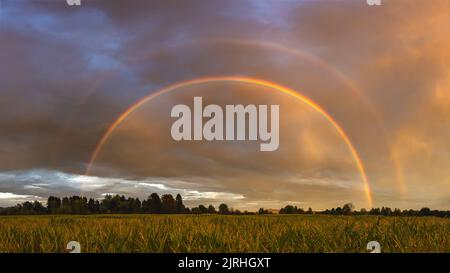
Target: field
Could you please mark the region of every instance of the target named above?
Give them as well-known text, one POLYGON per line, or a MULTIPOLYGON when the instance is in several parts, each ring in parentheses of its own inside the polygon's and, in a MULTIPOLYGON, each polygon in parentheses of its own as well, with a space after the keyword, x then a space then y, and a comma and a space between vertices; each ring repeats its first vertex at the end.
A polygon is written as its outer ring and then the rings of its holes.
POLYGON ((367 243, 374 240, 379 242, 383 252, 450 252, 450 219, 427 217, 422 218, 358 216, 294 215, 242 216, 199 215, 94 215, 90 216, 0 216, 0 252, 65 252, 65 247, 68 241, 78 241, 81 245, 81 252, 366 252, 367 243))

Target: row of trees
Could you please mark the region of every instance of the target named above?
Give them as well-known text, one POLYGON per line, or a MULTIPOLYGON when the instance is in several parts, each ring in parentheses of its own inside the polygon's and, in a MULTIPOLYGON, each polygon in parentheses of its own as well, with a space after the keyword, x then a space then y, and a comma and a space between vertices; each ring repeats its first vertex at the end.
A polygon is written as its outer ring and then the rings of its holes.
MULTIPOLYGON (((226 204, 221 204, 217 209, 212 205, 207 206, 201 205, 197 207, 189 208, 184 205, 181 195, 177 194, 175 198, 170 194, 165 194, 160 197, 157 193, 152 193, 148 198, 142 201, 137 198, 128 197, 117 195, 107 195, 101 200, 77 196, 67 197, 62 198, 50 196, 47 201, 47 207, 38 201, 30 202, 25 202, 12 207, 4 208, 0 208, 0 214, 4 215, 33 214, 93 214, 126 213, 181 214, 231 214, 235 215, 248 214, 270 214, 274 211, 261 208, 256 213, 252 212, 235 210, 231 208, 226 204)), ((364 209, 356 211, 350 202, 342 207, 334 208, 319 212, 314 212, 311 208, 305 210, 296 206, 288 205, 278 211, 279 214, 317 214, 340 215, 372 215, 395 216, 425 216, 450 217, 450 211, 431 210, 427 207, 420 210, 408 210, 392 209, 388 207, 374 208, 368 211, 364 209)))
POLYGON ((411 209, 407 210, 401 210, 397 208, 393 209, 387 207, 377 208, 373 208, 370 210, 362 209, 358 211, 353 211, 349 210, 344 207, 342 208, 338 207, 333 209, 322 212, 323 214, 338 215, 368 215, 391 216, 427 216, 446 217, 450 217, 450 211, 431 210, 431 209, 426 207, 419 210, 415 210, 411 209))
POLYGON ((157 193, 152 193, 148 198, 142 201, 138 198, 127 197, 118 195, 106 195, 104 199, 100 200, 77 196, 59 198, 59 197, 50 196, 47 200, 47 207, 43 206, 40 202, 36 201, 32 202, 25 202, 12 207, 4 208, 0 208, 0 214, 6 215, 27 214, 97 214, 120 213, 134 213, 175 214, 187 214, 191 213, 198 214, 212 213, 229 214, 243 214, 238 210, 230 209, 227 204, 221 204, 217 209, 212 205, 207 206, 201 205, 189 209, 183 203, 181 195, 177 194, 175 198, 170 194, 165 194, 160 197, 157 193))
POLYGON ((313 214, 312 208, 309 208, 306 212, 305 210, 301 208, 297 208, 297 206, 288 205, 279 210, 279 214, 313 214))
POLYGON ((426 207, 419 210, 401 210, 397 208, 393 209, 387 207, 377 208, 373 208, 370 210, 362 209, 358 211, 354 210, 354 206, 350 203, 346 203, 343 207, 339 207, 325 210, 320 212, 313 212, 311 208, 306 211, 301 208, 297 208, 296 206, 288 205, 279 211, 280 214, 311 214, 318 213, 316 214, 337 215, 367 215, 390 216, 427 216, 446 217, 450 217, 450 211, 432 210, 426 207))
POLYGON ((160 197, 157 193, 152 193, 148 198, 142 201, 138 198, 127 197, 118 195, 106 195, 104 199, 100 200, 88 199, 85 197, 74 196, 61 198, 52 196, 48 198, 47 205, 47 212, 51 214, 90 214, 113 213, 166 213, 170 214, 179 213, 188 213, 187 209, 184 205, 181 195, 179 193, 175 198, 170 194, 165 194, 160 197))

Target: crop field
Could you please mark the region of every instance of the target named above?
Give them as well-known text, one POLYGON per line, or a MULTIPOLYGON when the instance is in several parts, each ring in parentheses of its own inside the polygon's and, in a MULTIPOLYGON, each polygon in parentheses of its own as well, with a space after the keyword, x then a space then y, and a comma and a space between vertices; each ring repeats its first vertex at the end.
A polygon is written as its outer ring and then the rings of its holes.
POLYGON ((420 217, 333 216, 321 215, 261 215, 245 216, 211 215, 90 215, 56 216, 0 216, 0 252, 65 252, 66 244, 70 241, 78 241, 81 246, 81 252, 282 252, 367 252, 366 246, 369 241, 379 241, 382 252, 450 252, 450 218, 420 217))

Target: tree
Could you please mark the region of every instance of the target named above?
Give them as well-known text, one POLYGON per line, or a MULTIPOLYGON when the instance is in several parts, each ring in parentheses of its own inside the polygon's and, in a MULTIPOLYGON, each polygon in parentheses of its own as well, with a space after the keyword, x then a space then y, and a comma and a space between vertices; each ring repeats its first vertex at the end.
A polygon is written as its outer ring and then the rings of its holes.
POLYGON ((200 211, 198 207, 194 207, 191 209, 191 213, 194 214, 200 214, 200 211))
POLYGON ((431 216, 431 210, 429 208, 425 207, 426 208, 423 208, 420 210, 418 214, 420 215, 418 216, 431 216))
POLYGON ((216 209, 215 208, 213 205, 209 205, 208 208, 208 213, 212 214, 216 213, 216 209))
POLYGON ((111 209, 112 197, 111 195, 106 195, 102 201, 101 200, 100 206, 100 210, 105 213, 111 213, 111 209))
POLYGON ((22 210, 25 212, 33 212, 33 204, 31 202, 27 201, 23 203, 22 204, 22 210))
POLYGON ((171 194, 166 194, 162 195, 161 199, 163 211, 165 213, 174 213, 176 210, 176 204, 175 200, 171 194))
POLYGON ((198 206, 200 213, 204 214, 208 213, 208 209, 203 205, 199 205, 199 208, 198 206))
POLYGON ((64 213, 71 213, 70 201, 68 197, 64 197, 62 200, 62 204, 61 211, 64 213))
POLYGON ((388 207, 382 207, 381 212, 382 215, 387 216, 391 216, 392 214, 392 209, 388 207))
POLYGON ((162 203, 160 198, 158 194, 156 193, 152 193, 147 199, 142 202, 142 208, 144 212, 151 213, 162 213, 162 203))
POLYGON ((150 212, 157 213, 162 213, 162 203, 160 198, 158 194, 154 193, 152 193, 150 197, 149 202, 150 212))
POLYGON ((280 209, 279 213, 282 214, 302 214, 306 212, 301 208, 297 208, 297 206, 287 205, 284 208, 280 209))
POLYGON ((45 207, 38 201, 34 201, 33 204, 33 211, 38 214, 41 214, 47 212, 45 207))
POLYGON ((347 215, 351 215, 353 213, 354 207, 352 203, 348 203, 344 205, 342 209, 342 214, 347 215))
POLYGON ((61 199, 57 197, 51 196, 49 196, 47 202, 47 209, 48 213, 53 214, 59 212, 61 205, 61 199))
POLYGON ((87 205, 87 201, 86 197, 74 196, 73 196, 69 198, 70 213, 79 214, 85 214, 88 212, 87 205))
POLYGON ((219 214, 228 214, 229 212, 229 210, 228 205, 227 205, 223 203, 219 205, 219 214))
POLYGON ((142 204, 139 198, 136 198, 134 201, 132 208, 134 209, 133 212, 141 212, 142 206, 142 204))
POLYGON ((372 208, 369 213, 371 215, 380 215, 381 213, 380 208, 372 208))
POLYGON ((98 213, 96 206, 96 203, 94 199, 92 198, 91 197, 88 201, 87 207, 88 205, 88 211, 91 213, 98 213))
POLYGON ((177 193, 175 202, 176 204, 176 212, 179 213, 183 213, 185 209, 185 206, 184 206, 182 198, 180 194, 178 194, 177 193))
MULTIPOLYGON (((257 213, 262 215, 263 214, 272 214, 272 212, 266 209, 262 208, 260 208, 257 213)), ((250 212, 249 214, 251 214, 250 212)))
POLYGON ((123 200, 121 196, 117 195, 116 195, 112 197, 110 201, 110 205, 109 210, 114 213, 115 212, 119 212, 120 206, 120 204, 123 200))

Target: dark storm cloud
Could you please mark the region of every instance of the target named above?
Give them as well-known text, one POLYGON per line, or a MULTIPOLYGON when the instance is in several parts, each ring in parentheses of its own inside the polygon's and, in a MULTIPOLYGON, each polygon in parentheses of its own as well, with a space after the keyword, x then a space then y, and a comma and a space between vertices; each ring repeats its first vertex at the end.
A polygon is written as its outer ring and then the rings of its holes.
MULTIPOLYGON (((122 1, 91 1, 84 3, 83 9, 75 10, 65 5, 64 1, 8 1, 2 4, 1 52, 2 62, 0 73, 2 99, 0 103, 2 107, 1 126, 6 135, 2 140, 12 152, 19 146, 27 146, 33 160, 17 160, 24 163, 22 167, 32 167, 33 163, 44 167, 49 161, 47 147, 40 149, 41 144, 56 144, 66 128, 70 138, 78 139, 80 144, 70 143, 64 146, 64 153, 58 154, 59 160, 84 161, 106 125, 125 107, 144 95, 150 88, 191 76, 188 68, 174 69, 183 61, 167 54, 169 59, 162 59, 161 48, 182 43, 201 32, 227 29, 234 31, 232 27, 247 8, 250 2, 238 7, 225 1, 195 1, 189 3, 177 1, 131 1, 124 7, 122 1), (150 59, 144 64, 128 61, 156 50, 158 60, 150 59), (28 139, 16 139, 26 134, 28 139), (214 22, 218 29, 209 23, 214 22), (80 146, 85 146, 80 152, 80 146)), ((14 169, 14 164, 2 164, 1 169, 14 169)), ((251 21, 243 15, 242 27, 251 21)))
POLYGON ((270 21, 280 20, 267 18, 269 8, 248 0, 237 5, 227 1, 130 1, 125 7, 121 1, 89 1, 83 4, 83 8, 77 10, 67 6, 63 1, 8 1, 2 4, 1 53, 0 82, 2 114, 0 120, 3 133, 2 141, 1 169, 6 170, 17 168, 46 167, 66 168, 71 163, 70 171, 81 172, 80 163, 74 168, 72 162, 85 162, 101 134, 118 113, 152 89, 177 80, 205 75, 207 71, 223 72, 223 65, 214 70, 217 62, 211 62, 208 57, 218 53, 198 55, 191 50, 192 57, 183 51, 183 46, 196 38, 219 33, 225 36, 234 34, 237 24, 240 32, 256 32, 260 25, 270 25, 270 21), (165 47, 176 47, 171 51, 165 51, 165 47), (153 56, 142 61, 149 53, 153 56), (199 62, 198 57, 205 59, 199 62))
POLYGON ((84 161, 99 133, 101 122, 118 110, 113 108, 117 103, 116 99, 124 99, 120 96, 122 90, 133 85, 133 78, 125 66, 121 65, 119 60, 113 59, 113 54, 119 49, 122 38, 100 12, 92 11, 80 14, 74 14, 42 12, 35 5, 11 1, 2 6, 1 51, 0 82, 2 114, 0 119, 3 135, 1 141, 5 150, 10 151, 1 155, 1 169, 44 167, 50 164, 61 138, 75 138, 79 142, 66 146, 63 154, 57 159, 65 163, 69 161, 84 161), (103 29, 101 34, 94 29, 79 24, 80 20, 87 23, 96 25, 103 29), (105 96, 100 97, 97 90, 104 87, 104 92, 118 97, 112 100, 105 96), (108 83, 101 82, 102 79, 108 79, 108 83))

